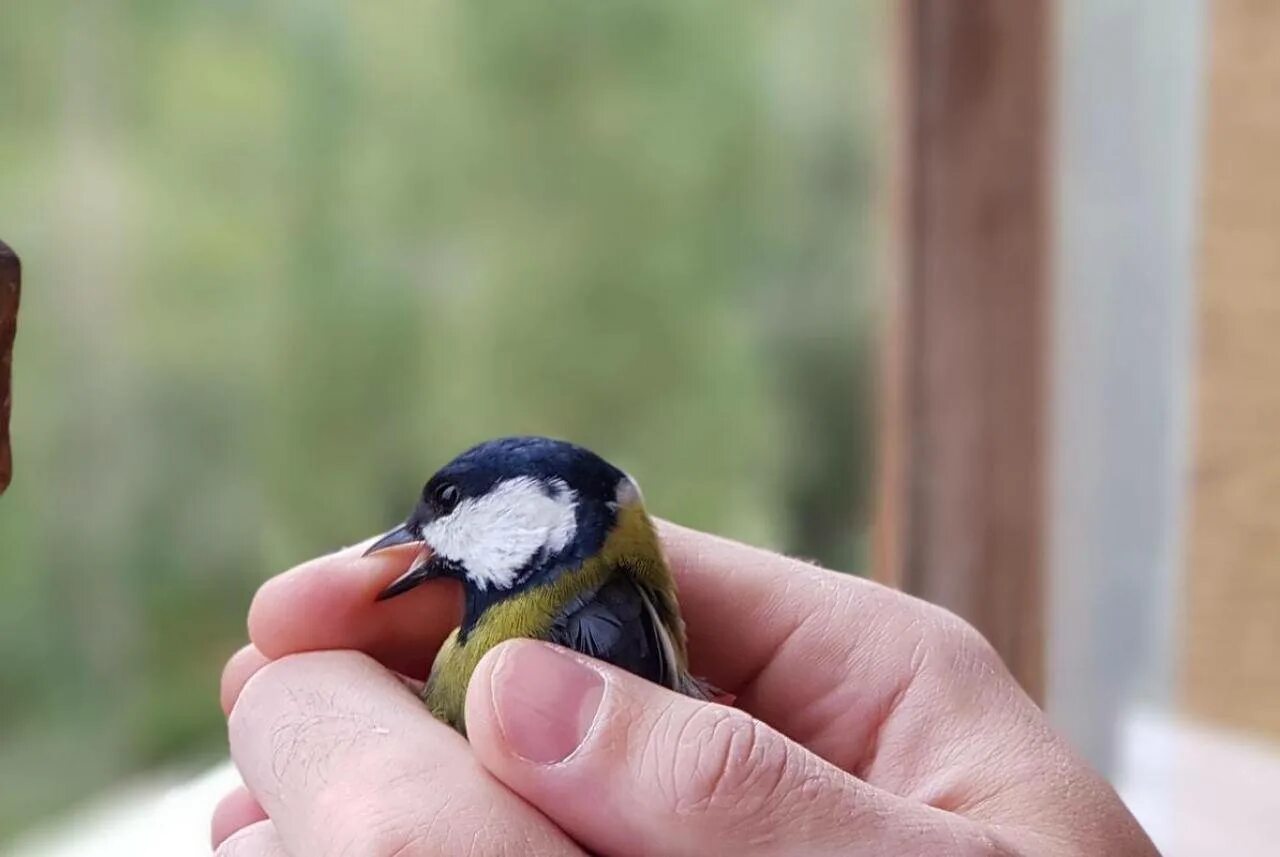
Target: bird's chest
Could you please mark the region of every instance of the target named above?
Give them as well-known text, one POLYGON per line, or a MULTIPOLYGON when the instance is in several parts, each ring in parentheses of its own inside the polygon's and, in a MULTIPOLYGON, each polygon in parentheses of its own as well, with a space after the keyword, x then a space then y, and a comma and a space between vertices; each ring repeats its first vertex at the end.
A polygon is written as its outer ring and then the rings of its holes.
POLYGON ((456 628, 442 646, 433 665, 424 693, 424 699, 434 716, 465 734, 465 699, 470 680, 479 662, 489 650, 506 640, 518 638, 547 639, 556 622, 582 593, 597 588, 607 575, 607 569, 597 562, 589 562, 578 569, 565 573, 553 582, 534 588, 488 607, 469 630, 465 640, 460 640, 460 631, 456 628))

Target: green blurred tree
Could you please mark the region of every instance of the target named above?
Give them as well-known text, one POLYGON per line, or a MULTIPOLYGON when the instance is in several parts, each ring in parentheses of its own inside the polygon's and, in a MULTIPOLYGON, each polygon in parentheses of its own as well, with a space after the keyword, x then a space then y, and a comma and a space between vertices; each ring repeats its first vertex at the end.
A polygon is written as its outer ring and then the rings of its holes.
POLYGON ((400 517, 425 475, 462 447, 492 435, 531 431, 569 437, 599 449, 638 476, 658 514, 848 567, 856 566, 866 483, 867 180, 878 3, 638 0, 476 4, 456 0, 300 3, 8 0, 0 47, 0 230, 24 255, 28 285, 17 355, 15 434, 20 476, 0 504, 0 841, 42 814, 155 764, 210 759, 225 746, 214 692, 221 662, 244 638, 244 611, 258 582, 291 563, 370 534, 400 517))

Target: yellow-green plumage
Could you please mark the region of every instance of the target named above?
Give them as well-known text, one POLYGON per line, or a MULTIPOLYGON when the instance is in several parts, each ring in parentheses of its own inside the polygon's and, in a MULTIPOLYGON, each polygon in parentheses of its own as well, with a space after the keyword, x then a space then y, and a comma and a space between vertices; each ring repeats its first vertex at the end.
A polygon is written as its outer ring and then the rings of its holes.
POLYGON ((596 590, 617 574, 625 574, 652 595, 654 612, 670 639, 678 674, 688 676, 684 626, 678 611, 673 578, 659 546, 654 526, 639 499, 618 508, 617 520, 600 551, 577 568, 565 572, 510 599, 492 605, 479 618, 463 643, 459 644, 457 629, 444 643, 436 659, 424 692, 424 699, 434 715, 465 734, 464 710, 467 688, 475 668, 486 653, 502 641, 514 638, 546 639, 556 621, 582 593, 596 590))

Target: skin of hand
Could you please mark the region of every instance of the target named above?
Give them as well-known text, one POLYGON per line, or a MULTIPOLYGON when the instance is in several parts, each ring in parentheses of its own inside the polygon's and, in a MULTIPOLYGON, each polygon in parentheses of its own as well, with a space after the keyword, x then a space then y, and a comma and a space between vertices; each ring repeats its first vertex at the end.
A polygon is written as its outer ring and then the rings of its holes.
POLYGON ((980 635, 951 613, 876 584, 664 523, 663 544, 678 579, 695 671, 737 696, 736 708, 688 699, 571 652, 532 641, 509 641, 486 656, 471 682, 467 703, 470 744, 429 715, 414 690, 457 613, 457 594, 441 582, 379 605, 372 596, 407 565, 411 552, 362 558, 358 547, 313 561, 263 584, 249 612, 250 645, 231 658, 222 678, 232 754, 248 787, 224 798, 213 820, 218 855, 573 855, 877 855, 1158 857, 1157 852, 1108 784, 1068 750, 980 635))

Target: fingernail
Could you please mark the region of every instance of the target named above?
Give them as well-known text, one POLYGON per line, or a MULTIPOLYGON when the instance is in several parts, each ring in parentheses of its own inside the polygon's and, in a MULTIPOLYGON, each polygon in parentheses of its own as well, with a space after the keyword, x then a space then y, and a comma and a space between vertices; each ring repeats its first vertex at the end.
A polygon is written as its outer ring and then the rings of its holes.
POLYGON ((604 678, 600 673, 564 652, 541 643, 519 643, 507 647, 492 674, 490 690, 499 728, 509 748, 520 757, 538 764, 553 764, 564 760, 575 751, 591 728, 604 693, 604 678))

